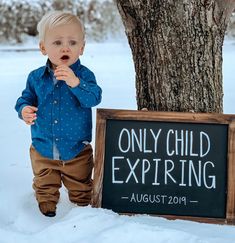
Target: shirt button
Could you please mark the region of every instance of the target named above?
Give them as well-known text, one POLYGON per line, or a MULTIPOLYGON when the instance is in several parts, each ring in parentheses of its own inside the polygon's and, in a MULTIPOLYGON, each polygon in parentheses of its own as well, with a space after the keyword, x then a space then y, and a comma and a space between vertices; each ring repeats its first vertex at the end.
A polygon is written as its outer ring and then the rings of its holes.
POLYGON ((56 138, 55 141, 59 141, 59 138, 56 138))
POLYGON ((57 104, 58 103, 57 100, 54 100, 54 104, 57 104))
POLYGON ((57 124, 58 122, 58 120, 54 120, 54 123, 57 124))

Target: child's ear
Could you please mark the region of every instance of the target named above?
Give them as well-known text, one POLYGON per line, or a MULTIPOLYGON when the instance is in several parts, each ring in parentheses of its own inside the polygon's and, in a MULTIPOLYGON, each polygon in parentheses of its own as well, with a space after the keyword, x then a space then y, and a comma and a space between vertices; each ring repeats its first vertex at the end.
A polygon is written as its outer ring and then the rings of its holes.
POLYGON ((39 46, 40 50, 43 55, 47 55, 47 54, 44 43, 41 41, 40 40, 39 46))
POLYGON ((80 55, 83 55, 85 47, 85 41, 84 43, 80 50, 80 55))

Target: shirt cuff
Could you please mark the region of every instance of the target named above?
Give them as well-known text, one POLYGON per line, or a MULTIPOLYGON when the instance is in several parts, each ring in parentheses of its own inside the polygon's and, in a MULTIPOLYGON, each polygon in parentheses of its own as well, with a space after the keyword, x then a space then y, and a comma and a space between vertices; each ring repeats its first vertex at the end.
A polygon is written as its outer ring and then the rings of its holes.
POLYGON ((87 92, 91 91, 89 89, 89 85, 87 85, 87 84, 84 80, 80 79, 80 81, 79 85, 78 85, 74 87, 70 87, 71 91, 75 94, 76 94, 80 93, 84 91, 89 91, 87 92))
POLYGON ((22 113, 23 108, 26 106, 28 106, 28 104, 23 104, 20 108, 18 112, 18 117, 23 120, 22 113))

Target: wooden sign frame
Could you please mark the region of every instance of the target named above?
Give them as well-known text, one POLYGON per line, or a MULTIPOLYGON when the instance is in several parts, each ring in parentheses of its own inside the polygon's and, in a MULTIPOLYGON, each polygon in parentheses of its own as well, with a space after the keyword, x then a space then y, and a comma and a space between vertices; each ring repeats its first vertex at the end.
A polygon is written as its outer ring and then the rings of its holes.
POLYGON ((103 178, 104 174, 105 145, 106 121, 109 119, 115 120, 144 121, 176 122, 197 123, 220 124, 228 125, 228 138, 227 167, 227 189, 226 212, 226 218, 213 218, 171 215, 154 215, 172 219, 183 219, 209 223, 226 224, 235 224, 235 115, 222 114, 202 113, 165 112, 145 111, 126 110, 104 109, 97 109, 96 128, 95 158, 92 205, 94 207, 101 207, 102 201, 103 178))

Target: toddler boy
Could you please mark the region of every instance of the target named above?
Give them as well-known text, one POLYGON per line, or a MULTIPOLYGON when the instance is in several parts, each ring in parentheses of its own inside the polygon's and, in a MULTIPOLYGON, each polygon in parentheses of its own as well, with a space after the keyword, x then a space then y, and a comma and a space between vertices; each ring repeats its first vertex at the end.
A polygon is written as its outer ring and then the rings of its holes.
POLYGON ((17 100, 15 108, 20 118, 24 120, 26 124, 31 125, 31 130, 32 144, 30 148, 30 156, 34 175, 33 186, 39 206, 40 211, 46 216, 52 217, 56 215, 56 208, 59 198, 59 189, 63 184, 67 188, 70 201, 79 205, 84 206, 89 204, 91 199, 92 181, 91 177, 93 166, 93 153, 91 145, 92 121, 91 107, 98 105, 101 101, 101 89, 97 84, 94 74, 87 68, 81 64, 79 58, 83 53, 85 44, 84 29, 82 24, 78 18, 72 14, 60 11, 53 11, 45 15, 38 24, 39 39, 40 39, 39 45, 41 53, 48 56, 47 64, 35 70, 30 73, 27 80, 26 87, 22 92, 22 96, 17 100))

